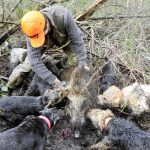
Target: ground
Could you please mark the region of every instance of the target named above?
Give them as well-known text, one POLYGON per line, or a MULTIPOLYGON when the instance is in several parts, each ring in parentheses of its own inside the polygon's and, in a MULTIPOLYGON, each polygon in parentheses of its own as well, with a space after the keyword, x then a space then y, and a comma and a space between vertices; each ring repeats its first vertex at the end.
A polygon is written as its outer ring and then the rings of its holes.
POLYGON ((98 138, 95 131, 91 129, 87 126, 83 128, 84 132, 83 133, 84 137, 78 138, 79 139, 74 138, 72 133, 71 126, 69 122, 68 117, 65 118, 59 121, 57 125, 51 130, 49 135, 48 136, 47 144, 46 146, 46 150, 54 150, 59 149, 64 150, 68 149, 69 150, 75 150, 86 149, 87 146, 97 142, 98 138))
MULTIPOLYGON (((86 149, 86 147, 95 143, 101 139, 102 137, 99 135, 98 135, 96 130, 92 128, 91 128, 90 124, 89 127, 87 123, 87 125, 83 127, 83 137, 76 139, 73 136, 73 134, 71 126, 68 115, 60 120, 56 126, 51 129, 48 135, 47 142, 45 150, 57 150, 59 149, 64 150, 68 149, 69 150, 82 150, 86 149)), ((130 116, 130 114, 128 118, 126 113, 120 116, 122 116, 128 119, 130 119, 135 121, 139 127, 145 130, 150 130, 150 119, 149 114, 145 114, 144 117, 142 115, 140 118, 136 118, 135 116, 134 120, 133 117, 130 116)), ((9 65, 8 60, 9 62, 9 54, 5 53, 7 54, 2 57, 1 58, 0 67, 1 71, 1 75, 8 77, 8 73, 9 65)), ((4 120, 0 118, 0 124, 1 124, 0 128, 0 132, 4 131, 12 127, 11 125, 7 125, 7 124, 4 120)), ((4 86, 6 83, 7 82, 3 82, 4 86)), ((118 114, 119 117, 120 115, 120 113, 116 113, 118 114)), ((2 82, 1 83, 2 85, 2 82)))

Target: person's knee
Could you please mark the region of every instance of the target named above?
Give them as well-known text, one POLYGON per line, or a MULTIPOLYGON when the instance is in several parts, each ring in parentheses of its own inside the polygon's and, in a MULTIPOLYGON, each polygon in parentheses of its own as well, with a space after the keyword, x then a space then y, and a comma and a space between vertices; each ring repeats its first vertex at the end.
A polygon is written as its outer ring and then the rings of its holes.
POLYGON ((24 61, 27 55, 27 49, 19 48, 14 48, 11 50, 10 59, 10 63, 13 63, 20 62, 20 63, 24 61))

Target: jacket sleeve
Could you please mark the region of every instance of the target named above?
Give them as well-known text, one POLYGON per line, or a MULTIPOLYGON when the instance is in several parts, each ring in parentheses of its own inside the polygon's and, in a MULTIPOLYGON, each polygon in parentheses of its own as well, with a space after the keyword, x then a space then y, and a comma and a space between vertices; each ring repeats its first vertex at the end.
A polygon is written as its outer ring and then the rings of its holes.
POLYGON ((75 52, 78 62, 78 65, 86 65, 87 63, 87 59, 86 48, 85 48, 83 39, 81 30, 79 28, 76 24, 70 12, 68 12, 70 11, 66 9, 66 12, 64 16, 64 23, 68 37, 69 41, 70 39, 71 45, 72 47, 75 52))
POLYGON ((30 43, 29 39, 27 37, 27 41, 28 57, 29 61, 33 71, 41 78, 45 81, 49 83, 50 84, 52 84, 56 78, 56 76, 52 74, 52 72, 47 69, 41 58, 41 48, 33 48, 30 43))

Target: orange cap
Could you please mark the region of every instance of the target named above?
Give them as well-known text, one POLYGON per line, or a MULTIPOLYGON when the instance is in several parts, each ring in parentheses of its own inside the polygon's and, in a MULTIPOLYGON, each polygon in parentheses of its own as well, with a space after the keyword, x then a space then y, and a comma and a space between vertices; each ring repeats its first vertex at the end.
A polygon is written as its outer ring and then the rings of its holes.
POLYGON ((36 48, 42 46, 44 44, 45 40, 45 35, 44 31, 45 23, 45 19, 43 15, 43 14, 38 11, 29 11, 29 12, 25 14, 21 20, 21 27, 24 33, 28 36, 32 46, 36 48))

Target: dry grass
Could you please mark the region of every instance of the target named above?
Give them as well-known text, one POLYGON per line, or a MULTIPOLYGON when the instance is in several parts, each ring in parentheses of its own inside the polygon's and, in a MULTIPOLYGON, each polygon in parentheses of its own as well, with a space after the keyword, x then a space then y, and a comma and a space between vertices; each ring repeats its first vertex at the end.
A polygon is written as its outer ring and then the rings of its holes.
POLYGON ((79 24, 82 30, 86 36, 85 38, 86 44, 88 48, 90 64, 97 69, 101 69, 105 62, 102 58, 106 57, 111 61, 112 61, 115 67, 119 85, 127 85, 133 82, 137 81, 143 83, 150 83, 150 66, 149 68, 150 60, 150 28, 149 24, 150 18, 139 18, 136 16, 144 16, 148 14, 148 8, 147 1, 139 1, 134 3, 128 0, 128 5, 125 3, 119 4, 118 1, 114 2, 112 1, 106 4, 100 11, 95 13, 94 17, 101 17, 116 16, 114 19, 108 20, 108 19, 89 22, 90 21, 80 24, 79 24), (134 16, 131 18, 124 18, 120 19, 116 17, 119 16, 134 16), (109 7, 109 15, 107 9, 105 9, 109 7), (119 7, 118 9, 115 7, 119 7))
MULTIPOLYGON (((96 69, 101 69, 106 62, 101 58, 107 57, 111 61, 112 61, 116 69, 117 78, 120 85, 127 85, 135 81, 143 83, 150 83, 150 47, 150 27, 149 23, 150 21, 150 17, 143 18, 139 18, 136 16, 145 16, 149 14, 150 4, 149 0, 127 0, 123 1, 117 0, 109 0, 99 11, 95 12, 94 17, 105 17, 112 16, 116 18, 112 19, 106 19, 94 21, 89 21, 77 23, 80 27, 84 34, 84 38, 86 46, 87 46, 90 65, 96 69), (134 16, 131 18, 124 18, 120 19, 116 16, 134 16)), ((37 8, 38 4, 27 0, 21 2, 8 20, 13 21, 19 20, 26 11, 31 10, 37 8)), ((85 9, 92 2, 89 0, 69 0, 62 4, 70 9, 74 15, 85 9)), ((4 1, 4 0, 0 2, 1 4, 3 1, 4 9, 0 9, 1 16, 5 19, 8 15, 13 9, 19 0, 9 1, 10 0, 4 1)), ((15 37, 8 39, 12 43, 20 40, 21 37, 13 39, 15 37)), ((4 32, 4 28, 0 28, 0 33, 4 32)), ((60 2, 60 0, 57 1, 60 2)))

